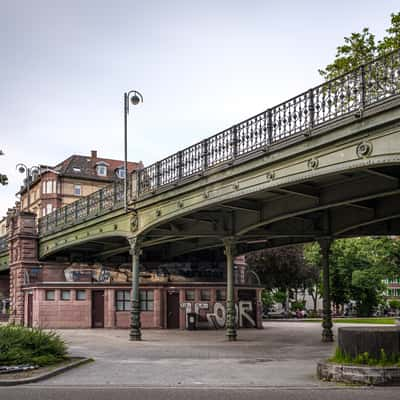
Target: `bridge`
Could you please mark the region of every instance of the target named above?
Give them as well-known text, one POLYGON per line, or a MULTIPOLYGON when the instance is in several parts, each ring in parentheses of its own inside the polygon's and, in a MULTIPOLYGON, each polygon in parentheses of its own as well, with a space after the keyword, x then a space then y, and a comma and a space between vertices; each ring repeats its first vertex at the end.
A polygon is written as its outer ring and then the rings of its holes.
MULTIPOLYGON (((87 260, 108 260, 130 253, 132 257, 133 305, 131 327, 131 340, 141 339, 138 283, 140 256, 150 260, 186 260, 194 253, 203 258, 225 257, 227 268, 227 335, 230 340, 236 339, 233 298, 233 256, 257 249, 316 241, 320 243, 323 256, 324 290, 323 340, 332 340, 329 288, 329 250, 332 239, 368 235, 398 235, 400 229, 400 51, 395 51, 303 93, 134 173, 130 178, 129 193, 129 212, 124 211, 123 185, 117 184, 109 186, 39 219, 39 256, 41 260, 76 257, 87 260)), ((6 252, 0 248, 0 270, 7 264, 6 252)))

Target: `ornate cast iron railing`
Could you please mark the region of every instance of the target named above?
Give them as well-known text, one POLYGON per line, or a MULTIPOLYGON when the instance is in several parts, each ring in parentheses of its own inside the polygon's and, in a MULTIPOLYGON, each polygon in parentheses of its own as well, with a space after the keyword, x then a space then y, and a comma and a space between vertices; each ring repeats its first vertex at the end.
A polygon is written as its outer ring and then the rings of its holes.
POLYGON ((307 135, 315 128, 353 113, 361 117, 364 109, 392 96, 400 94, 400 49, 388 54, 361 66, 348 73, 326 82, 257 115, 185 149, 147 167, 139 171, 138 190, 139 195, 154 192, 158 189, 167 185, 175 184, 188 177, 199 175, 216 166, 259 151, 267 151, 270 146, 276 143, 284 141, 297 135, 307 135))
POLYGON ((116 209, 123 207, 124 203, 124 188, 122 180, 106 186, 99 190, 68 205, 58 209, 39 219, 39 236, 45 236, 74 225, 94 218, 116 209))
MULTIPOLYGON (((313 129, 351 114, 361 117, 365 109, 393 96, 400 94, 400 50, 396 50, 332 80, 326 82, 202 141, 138 171, 137 186, 134 190, 139 196, 153 193, 161 188, 176 184, 188 178, 201 175, 206 171, 224 163, 231 163, 238 158, 256 156, 261 151, 268 151, 271 145, 282 142, 297 135, 309 136, 313 129)), ((44 217, 39 219, 39 234, 44 236, 73 225, 96 217, 123 206, 123 183, 116 183, 55 211, 44 217)))
POLYGON ((8 249, 8 239, 7 235, 5 235, 0 237, 0 254, 8 249))

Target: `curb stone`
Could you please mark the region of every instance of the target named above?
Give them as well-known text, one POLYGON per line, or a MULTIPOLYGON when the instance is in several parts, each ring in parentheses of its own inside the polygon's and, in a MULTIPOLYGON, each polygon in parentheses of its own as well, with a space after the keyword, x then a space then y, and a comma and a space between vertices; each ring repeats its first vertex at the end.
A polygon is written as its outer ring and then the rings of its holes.
POLYGON ((317 365, 317 375, 320 380, 356 384, 379 386, 386 386, 384 385, 396 386, 400 386, 400 367, 391 366, 387 367, 342 364, 326 361, 320 361, 317 365))
POLYGON ((50 371, 32 377, 19 379, 0 380, 0 386, 10 386, 21 385, 41 381, 62 373, 76 367, 95 361, 91 358, 82 358, 74 357, 78 359, 71 363, 67 365, 61 366, 50 371))

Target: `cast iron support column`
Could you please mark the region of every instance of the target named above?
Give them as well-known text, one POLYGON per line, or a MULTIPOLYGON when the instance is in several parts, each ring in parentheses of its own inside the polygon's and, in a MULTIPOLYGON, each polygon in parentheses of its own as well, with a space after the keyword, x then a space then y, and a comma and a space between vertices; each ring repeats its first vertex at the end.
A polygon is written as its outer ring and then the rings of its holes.
POLYGON ((322 256, 323 278, 323 320, 322 325, 323 329, 322 334, 322 342, 333 342, 332 321, 331 301, 330 292, 329 263, 330 248, 332 241, 330 238, 323 238, 318 241, 321 249, 322 256))
POLYGON ((223 239, 225 250, 226 261, 227 267, 227 283, 226 320, 226 335, 229 341, 235 341, 237 336, 235 321, 234 289, 233 259, 235 250, 235 244, 233 238, 225 238, 223 239))
POLYGON ((130 244, 130 253, 132 256, 132 288, 131 313, 130 336, 130 341, 137 341, 141 340, 141 331, 140 310, 139 287, 139 272, 140 246, 139 240, 136 236, 132 238, 128 239, 130 244))

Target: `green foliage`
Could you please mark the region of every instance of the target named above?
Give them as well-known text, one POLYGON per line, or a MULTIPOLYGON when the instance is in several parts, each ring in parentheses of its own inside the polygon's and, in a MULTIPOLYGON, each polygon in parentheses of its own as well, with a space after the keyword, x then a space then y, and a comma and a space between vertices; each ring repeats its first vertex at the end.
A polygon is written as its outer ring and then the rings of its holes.
POLYGON ((395 354, 388 356, 385 352, 383 348, 380 350, 380 354, 378 359, 371 357, 368 352, 366 352, 359 354, 354 358, 349 355, 344 353, 337 347, 335 350, 334 356, 329 359, 329 361, 342 364, 352 364, 374 366, 379 366, 383 367, 388 366, 400 366, 400 354, 395 354))
POLYGON ((281 304, 284 306, 286 302, 287 298, 287 295, 285 291, 278 291, 273 293, 273 298, 274 302, 281 304))
POLYGON ((383 37, 380 41, 376 42, 375 35, 369 31, 367 27, 358 33, 351 33, 349 37, 344 37, 344 44, 337 47, 336 57, 332 63, 327 65, 324 69, 319 70, 320 75, 325 79, 329 80, 347 72, 358 66, 386 53, 393 50, 400 48, 400 12, 391 14, 391 24, 386 31, 387 35, 383 37))
MULTIPOLYGON (((381 281, 385 278, 400 275, 400 241, 386 237, 377 238, 369 237, 335 240, 332 244, 330 258, 330 274, 331 296, 334 305, 342 305, 352 300, 356 300, 358 314, 362 316, 371 315, 372 311, 382 301, 382 293, 385 288, 381 281)), ((315 264, 320 262, 320 253, 318 243, 305 246, 304 256, 307 262, 315 264)))
POLYGON ((0 184, 4 186, 8 184, 8 177, 5 175, 0 173, 0 184))
POLYGON ((67 347, 63 340, 54 332, 45 332, 39 329, 31 329, 19 326, 8 325, 0 327, 0 365, 34 364, 42 366, 54 364, 67 358, 67 347))
POLYGON ((389 303, 390 308, 396 310, 400 310, 400 301, 398 300, 390 300, 389 303))
POLYGON ((270 309, 274 302, 273 294, 270 290, 264 289, 262 292, 261 296, 264 309, 270 309))
POLYGON ((305 308, 305 302, 299 301, 293 301, 291 304, 291 310, 293 311, 300 310, 304 310, 305 308))
POLYGON ((246 262, 252 270, 256 271, 265 287, 271 290, 277 288, 284 293, 288 289, 306 289, 313 286, 319 279, 319 267, 312 265, 306 264, 303 254, 303 245, 296 245, 279 248, 263 250, 252 253, 246 256, 246 262))

